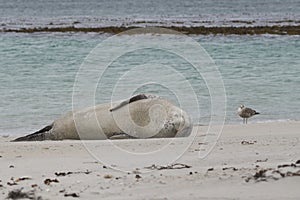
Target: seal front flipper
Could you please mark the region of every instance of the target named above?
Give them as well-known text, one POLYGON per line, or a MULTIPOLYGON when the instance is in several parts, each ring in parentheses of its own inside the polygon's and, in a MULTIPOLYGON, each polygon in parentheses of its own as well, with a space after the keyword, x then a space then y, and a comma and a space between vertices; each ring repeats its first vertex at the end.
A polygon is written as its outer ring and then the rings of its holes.
POLYGON ((51 131, 52 127, 53 129, 53 124, 49 125, 38 131, 28 135, 21 137, 18 138, 14 140, 12 140, 12 142, 25 141, 40 141, 52 139, 51 134, 52 136, 51 131))
POLYGON ((116 110, 128 104, 129 104, 129 100, 124 100, 126 101, 123 101, 119 104, 114 107, 112 107, 109 111, 111 112, 116 110))
POLYGON ((111 112, 116 110, 126 105, 136 101, 143 100, 141 99, 157 98, 158 96, 147 94, 140 94, 133 96, 129 99, 127 99, 123 101, 119 104, 114 107, 111 108, 110 111, 111 112))

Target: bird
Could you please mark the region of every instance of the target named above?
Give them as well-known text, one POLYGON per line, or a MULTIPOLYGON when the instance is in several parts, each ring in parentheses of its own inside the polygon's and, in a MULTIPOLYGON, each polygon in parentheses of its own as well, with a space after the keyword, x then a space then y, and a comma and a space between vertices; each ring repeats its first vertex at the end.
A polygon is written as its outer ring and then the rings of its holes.
POLYGON ((250 108, 246 107, 243 105, 241 105, 238 109, 238 114, 242 119, 243 117, 243 124, 247 124, 247 119, 255 115, 260 114, 260 113, 250 108))

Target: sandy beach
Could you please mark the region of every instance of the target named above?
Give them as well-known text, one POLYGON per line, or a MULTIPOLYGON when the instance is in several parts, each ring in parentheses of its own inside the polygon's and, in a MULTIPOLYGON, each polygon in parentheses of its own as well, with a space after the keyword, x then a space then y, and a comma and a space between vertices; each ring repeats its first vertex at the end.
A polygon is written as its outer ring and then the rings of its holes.
POLYGON ((50 1, 31 0, 27 1, 0 1, 0 85, 1 100, 0 115, 0 200, 14 199, 54 200, 58 199, 163 200, 300 200, 300 89, 299 85, 300 69, 300 23, 299 0, 274 1, 244 0, 234 1, 230 0, 150 1, 145 0, 101 1, 94 0, 50 1))
POLYGON ((205 134, 208 127, 199 126, 191 145, 185 144, 192 140, 185 138, 163 139, 115 140, 113 144, 109 141, 54 141, 32 142, 9 142, 16 137, 0 137, 0 199, 21 197, 36 199, 63 199, 67 198, 90 199, 190 199, 299 199, 300 195, 299 185, 300 181, 300 122, 296 121, 288 122, 276 122, 241 125, 225 125, 221 136, 212 150, 206 157, 200 158, 199 153, 207 151, 212 144, 209 140, 205 140, 205 134), (154 160, 150 161, 131 163, 123 157, 117 158, 120 163, 102 163, 93 156, 93 152, 105 152, 106 160, 114 156, 112 149, 117 147, 130 152, 139 152, 163 148, 167 144, 175 150, 177 146, 184 145, 189 146, 180 158, 174 162, 167 165, 162 165, 154 160), (126 170, 119 165, 127 166, 126 170))

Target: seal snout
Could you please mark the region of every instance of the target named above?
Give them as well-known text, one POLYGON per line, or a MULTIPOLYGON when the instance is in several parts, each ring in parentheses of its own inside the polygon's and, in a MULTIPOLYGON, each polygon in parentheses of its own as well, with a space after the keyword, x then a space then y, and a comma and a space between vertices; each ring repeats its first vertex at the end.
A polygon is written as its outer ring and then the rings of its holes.
POLYGON ((180 109, 173 113, 173 121, 176 131, 176 137, 186 137, 190 135, 192 129, 192 125, 190 116, 184 111, 180 109))

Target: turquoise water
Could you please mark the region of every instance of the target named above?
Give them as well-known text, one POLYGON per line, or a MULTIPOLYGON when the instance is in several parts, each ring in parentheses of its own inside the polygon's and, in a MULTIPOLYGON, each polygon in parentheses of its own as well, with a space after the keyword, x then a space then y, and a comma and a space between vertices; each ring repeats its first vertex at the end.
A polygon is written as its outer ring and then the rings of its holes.
MULTIPOLYGON (((0 84, 1 98, 0 117, 1 121, 0 128, 0 134, 15 134, 27 133, 39 129, 64 113, 72 109, 72 94, 75 77, 81 64, 92 49, 109 36, 104 34, 76 33, 7 34, 1 33, 0 38, 0 84)), ((225 87, 227 100, 226 117, 226 123, 241 123, 241 119, 236 114, 237 107, 242 103, 258 110, 262 114, 253 118, 250 122, 263 122, 283 120, 300 120, 299 108, 300 104, 300 36, 272 36, 268 35, 252 36, 224 36, 220 35, 216 36, 190 36, 201 44, 215 62, 221 74, 225 87)), ((201 77, 194 77, 190 75, 189 80, 195 80, 195 84, 199 84, 196 88, 196 92, 199 97, 201 111, 199 119, 192 105, 187 110, 198 124, 207 124, 210 118, 209 99, 209 93, 201 77)), ((122 62, 129 66, 133 65, 142 60, 146 62, 154 59, 157 63, 165 62, 166 57, 159 53, 152 53, 145 50, 125 56, 122 62)), ((174 96, 168 89, 155 84, 141 87, 138 91, 145 91, 159 94, 175 101, 174 96)), ((96 92, 96 102, 100 103, 110 99, 101 98, 107 91, 99 86, 96 92)), ((189 66, 182 61, 181 66, 189 66)), ((113 78, 114 73, 106 75, 113 78)), ((168 59, 177 59, 169 55, 168 59)), ((189 101, 188 95, 184 101, 189 101)), ((119 68, 120 72, 125 68, 119 68)))
MULTIPOLYGON (((40 0, 22 1, 14 0, 10 1, 0 0, 0 31, 27 28, 55 27, 62 28, 67 26, 82 27, 96 27, 161 26, 165 27, 176 26, 247 26, 300 25, 300 2, 296 0, 279 1, 275 0, 252 0, 199 0, 183 1, 179 0, 167 1, 132 0, 118 1, 90 0, 86 1, 54 0, 45 2, 40 0)), ((25 134, 36 130, 50 123, 62 114, 72 109, 72 97, 75 78, 84 60, 99 43, 111 36, 107 34, 85 33, 8 33, 0 32, 0 134, 25 134)), ((253 123, 283 120, 300 120, 299 108, 300 104, 300 36, 259 35, 255 36, 236 36, 209 35, 205 36, 195 35, 190 37, 201 44, 216 64, 221 74, 226 93, 226 123, 240 123, 241 119, 236 114, 237 107, 241 104, 254 108, 262 114, 249 121, 253 123)), ((183 103, 189 106, 185 108, 192 117, 195 124, 208 124, 211 116, 211 107, 210 92, 202 76, 193 71, 191 65, 183 59, 175 55, 160 51, 145 49, 124 55, 111 64, 111 70, 107 71, 101 83, 96 89, 95 102, 100 103, 109 101, 114 83, 128 69, 141 64, 152 64, 156 66, 160 64, 171 67, 184 74, 193 87, 200 104, 200 111, 196 109, 194 104, 190 103, 191 97, 180 81, 170 78, 170 83, 176 87, 183 88, 182 92, 183 98, 178 101, 176 94, 167 87, 154 83, 142 86, 131 92, 149 92, 158 94, 167 98, 178 104, 183 103)), ((150 71, 158 78, 164 78, 163 68, 157 70, 145 70, 136 75, 141 79, 148 77, 150 71)), ((182 48, 187 52, 192 50, 183 44, 182 48)), ((98 74, 86 78, 93 81, 98 74)))

